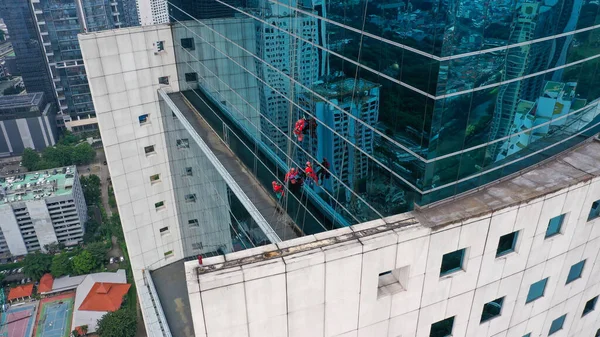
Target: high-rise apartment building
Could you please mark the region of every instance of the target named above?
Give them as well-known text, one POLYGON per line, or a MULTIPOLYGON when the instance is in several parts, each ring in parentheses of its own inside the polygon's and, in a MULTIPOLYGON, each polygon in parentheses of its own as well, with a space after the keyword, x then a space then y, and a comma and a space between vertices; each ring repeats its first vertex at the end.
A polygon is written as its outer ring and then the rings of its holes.
POLYGON ((97 112, 116 195, 147 330, 150 336, 432 336, 594 336, 598 330, 598 231, 600 143, 594 138, 600 129, 596 24, 600 6, 594 1, 487 3, 479 1, 430 2, 278 2, 232 4, 219 0, 213 1, 236 12, 232 18, 199 18, 182 10, 185 1, 169 0, 171 24, 80 35, 80 40, 97 112), (316 172, 324 155, 332 157, 317 186, 289 171, 311 161, 316 172), (294 122, 303 117, 311 123, 302 141, 293 134, 294 122), (128 61, 109 71, 100 66, 116 55, 128 61))
POLYGON ((77 171, 75 166, 70 166, 3 178, 0 184, 0 216, 2 220, 0 224, 0 254, 5 255, 20 256, 39 250, 46 251, 45 245, 62 243, 68 247, 82 242, 87 216, 87 209, 77 171))
POLYGON ((26 90, 31 93, 36 92, 43 92, 48 101, 55 101, 56 94, 49 68, 47 64, 44 52, 44 47, 34 16, 33 8, 29 1, 18 1, 2 0, 0 3, 0 11, 10 33, 11 41, 16 57, 16 65, 22 77, 26 90))
POLYGON ((160 24, 169 22, 169 16, 167 4, 167 0, 136 0, 136 7, 138 14, 139 22, 141 26, 149 25, 160 24))

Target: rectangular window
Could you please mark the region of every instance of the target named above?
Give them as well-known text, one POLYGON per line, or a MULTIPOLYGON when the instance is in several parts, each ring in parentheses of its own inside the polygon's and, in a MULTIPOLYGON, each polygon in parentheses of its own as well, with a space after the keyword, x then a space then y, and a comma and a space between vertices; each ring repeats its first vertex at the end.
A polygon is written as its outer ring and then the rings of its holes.
POLYGON ((159 52, 164 51, 164 41, 158 41, 155 43, 156 49, 156 51, 159 52))
POLYGON ((582 317, 594 310, 598 299, 598 296, 597 296, 587 301, 582 314, 582 317))
POLYGON ((576 264, 571 267, 566 281, 566 285, 572 282, 581 277, 581 276, 585 263, 586 259, 576 264))
POLYGON ((189 50, 195 50, 194 38, 182 38, 181 40, 181 47, 189 50))
POLYGON ((587 221, 590 221, 600 217, 600 200, 593 202, 587 221))
POLYGON ((196 82, 197 80, 197 73, 193 72, 195 73, 185 73, 185 81, 188 82, 196 82))
POLYGON ((392 295, 406 290, 409 274, 410 266, 404 267, 385 272, 379 274, 378 283, 378 298, 389 295, 392 295))
POLYGON ((195 202, 196 200, 196 195, 194 194, 189 194, 185 195, 185 201, 188 202, 195 202))
POLYGON ((151 176, 150 177, 150 182, 152 183, 160 181, 160 174, 155 174, 151 176))
POLYGON ((189 220, 188 221, 188 225, 191 227, 199 227, 199 221, 196 219, 191 219, 189 220))
POLYGON ((156 210, 159 210, 165 207, 164 201, 160 201, 160 202, 155 203, 155 205, 154 205, 156 210))
POLYGON ((186 167, 185 170, 185 175, 190 176, 194 175, 193 174, 192 169, 192 167, 186 167))
POLYGON ((145 154, 147 155, 154 154, 155 152, 154 145, 152 145, 144 147, 145 154))
POLYGON ((558 234, 560 234, 562 225, 566 214, 562 214, 558 216, 553 218, 549 221, 546 233, 545 238, 548 238, 558 234))
POLYGON ((199 250, 203 248, 203 247, 202 243, 192 243, 192 248, 196 250, 199 250))
POLYGON ((554 320, 551 324, 550 330, 549 331, 549 335, 551 335, 560 330, 563 328, 564 322, 566 318, 566 314, 554 320))
POLYGON ((442 260, 440 272, 440 276, 444 276, 460 270, 462 270, 463 262, 466 249, 461 249, 459 250, 445 254, 442 258, 442 260))
POLYGON ((167 227, 160 228, 159 231, 162 234, 164 234, 168 233, 169 229, 168 225, 167 227))
POLYGON ((529 303, 539 298, 543 297, 548 279, 549 278, 546 278, 542 280, 535 283, 531 285, 526 299, 526 303, 529 303))
POLYGON ((173 255, 173 251, 171 249, 170 251, 164 252, 164 256, 167 257, 169 257, 173 255))
POLYGON ((487 303, 484 305, 480 321, 480 323, 482 323, 489 320, 499 316, 501 315, 501 313, 504 297, 495 300, 487 303))
POLYGON ((528 333, 523 336, 524 337, 531 337, 531 333, 528 333))
POLYGON ((497 250, 496 257, 499 257, 510 253, 515 251, 515 249, 518 237, 518 230, 517 232, 513 232, 502 236, 500 237, 497 250))
POLYGON ((149 122, 149 114, 143 114, 138 117, 140 126, 141 125, 144 125, 149 122))
POLYGON ((169 85, 169 77, 167 76, 162 76, 161 78, 160 76, 158 80, 159 84, 168 85, 169 85))
POLYGON ((178 149, 190 148, 189 147, 189 142, 187 138, 185 139, 177 139, 176 141, 176 145, 178 149))
POLYGON ((430 333, 429 337, 445 337, 452 336, 453 325, 454 321, 454 316, 449 318, 439 321, 431 325, 430 333))

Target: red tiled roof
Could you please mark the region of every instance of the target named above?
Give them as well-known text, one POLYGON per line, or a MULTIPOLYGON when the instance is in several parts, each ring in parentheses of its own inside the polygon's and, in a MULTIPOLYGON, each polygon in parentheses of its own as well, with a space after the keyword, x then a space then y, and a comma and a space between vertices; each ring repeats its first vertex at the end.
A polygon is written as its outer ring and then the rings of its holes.
POLYGON ((31 296, 33 289, 33 284, 24 284, 26 285, 21 285, 14 288, 11 288, 9 294, 7 298, 9 301, 20 298, 27 297, 31 296))
POLYGON ((131 286, 130 284, 96 282, 92 287, 80 306, 77 310, 94 311, 115 311, 119 309, 121 305, 123 296, 125 295, 131 286))
POLYGON ((38 293, 42 293, 47 292, 52 290, 53 283, 53 279, 51 274, 48 273, 43 275, 39 282, 38 288, 37 289, 38 293))

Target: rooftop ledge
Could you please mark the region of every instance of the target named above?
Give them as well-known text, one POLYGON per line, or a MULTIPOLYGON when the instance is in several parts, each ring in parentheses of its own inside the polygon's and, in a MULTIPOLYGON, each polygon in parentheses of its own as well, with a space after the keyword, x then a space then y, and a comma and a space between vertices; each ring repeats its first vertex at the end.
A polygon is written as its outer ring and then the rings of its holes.
POLYGON ((393 233, 398 235, 390 235, 390 240, 405 241, 430 231, 469 219, 491 216, 494 212, 542 197, 552 197, 555 192, 590 180, 600 175, 600 140, 593 138, 577 147, 553 157, 538 166, 522 171, 517 175, 446 202, 440 203, 413 211, 344 228, 338 229, 285 241, 279 243, 254 248, 215 257, 205 258, 202 265, 195 261, 186 262, 186 270, 191 271, 195 269, 197 275, 211 273, 227 273, 227 269, 237 269, 244 265, 283 258, 285 261, 287 256, 315 249, 329 250, 339 248, 341 244, 352 241, 361 243, 364 249, 368 248, 370 240, 393 233))

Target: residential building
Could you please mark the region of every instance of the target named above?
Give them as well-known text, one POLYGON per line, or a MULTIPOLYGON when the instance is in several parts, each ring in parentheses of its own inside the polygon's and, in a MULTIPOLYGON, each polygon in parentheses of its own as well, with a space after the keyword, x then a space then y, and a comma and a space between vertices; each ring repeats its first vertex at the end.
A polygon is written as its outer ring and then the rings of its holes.
POLYGON ((600 142, 595 139, 600 127, 597 105, 596 4, 591 1, 488 6, 484 1, 437 2, 417 1, 378 8, 378 20, 366 21, 379 2, 239 4, 233 18, 182 20, 181 2, 170 0, 170 24, 79 35, 101 132, 148 335, 155 336, 436 336, 593 336, 599 328, 595 299, 598 294, 596 226, 599 195, 600 142), (319 151, 355 157, 351 164, 332 160, 322 188, 290 173, 291 168, 304 169, 305 159, 319 169, 319 151), (316 132, 299 141, 291 132, 295 120, 303 116, 316 122, 316 132), (136 55, 116 74, 99 66, 115 55, 136 55), (532 124, 513 127, 517 113, 534 116, 532 124), (526 143, 510 148, 522 134, 531 134, 526 143), (331 94, 334 84, 351 94, 331 94), (299 62, 302 50, 311 64, 299 62), (349 122, 336 125, 336 116, 349 122), (124 80, 114 86, 113 75, 124 80))
MULTIPOLYGON (((41 36, 37 26, 33 7, 29 1, 18 1, 2 0, 0 3, 0 11, 9 31, 11 38, 11 42, 16 56, 15 61, 18 72, 23 79, 27 92, 43 92, 48 101, 54 101, 56 96, 55 89, 45 55, 41 36)), ((9 68, 11 74, 17 74, 16 69, 9 68)))
POLYGON ((56 122, 56 107, 53 101, 47 101, 43 92, 18 95, 0 96, 0 157, 21 155, 26 147, 40 151, 49 146, 54 146, 58 138, 58 134, 56 122))
POLYGON ((46 245, 60 243, 70 246, 81 242, 85 229, 85 223, 87 219, 87 210, 78 174, 75 166, 71 166, 36 172, 30 172, 14 176, 2 178, 0 185, 0 216, 2 220, 0 224, 1 233, 0 242, 0 255, 20 256, 37 251, 46 251, 46 245))
POLYGON ((136 0, 136 8, 138 13, 139 23, 143 26, 148 25, 161 24, 169 22, 169 16, 167 4, 167 0, 136 0))

